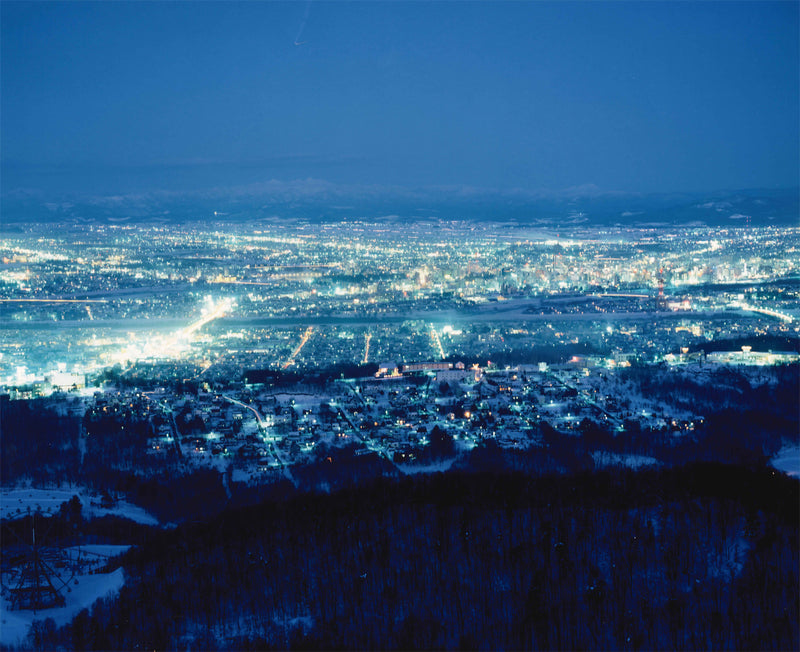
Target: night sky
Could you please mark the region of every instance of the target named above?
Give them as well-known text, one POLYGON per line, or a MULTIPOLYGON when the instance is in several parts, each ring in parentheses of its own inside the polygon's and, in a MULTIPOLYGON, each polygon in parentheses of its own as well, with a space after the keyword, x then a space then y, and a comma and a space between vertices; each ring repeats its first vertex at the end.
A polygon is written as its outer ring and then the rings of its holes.
POLYGON ((153 189, 182 190, 280 180, 317 179, 339 184, 553 190, 593 184, 603 191, 661 192, 796 186, 800 175, 798 2, 623 3, 375 2, 153 2, 38 3, 2 2, 2 190, 30 189, 103 193, 153 189))

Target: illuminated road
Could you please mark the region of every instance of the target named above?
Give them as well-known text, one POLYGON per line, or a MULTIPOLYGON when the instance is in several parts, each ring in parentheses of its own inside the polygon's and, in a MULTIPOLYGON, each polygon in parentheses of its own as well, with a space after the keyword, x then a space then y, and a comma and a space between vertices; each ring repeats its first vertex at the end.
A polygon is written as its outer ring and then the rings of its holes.
POLYGON ((195 380, 201 376, 212 367, 213 367, 216 362, 206 361, 200 371, 194 376, 188 380, 195 380))
POLYGON ((361 364, 366 364, 368 363, 370 344, 371 336, 370 332, 365 335, 365 350, 363 359, 361 364))
POLYGON ((738 304, 742 310, 767 315, 779 319, 788 323, 792 323, 794 319, 791 315, 765 308, 756 307, 742 302, 738 304))
POLYGON ((229 299, 224 299, 226 300, 219 301, 211 312, 203 316, 180 331, 178 336, 188 337, 200 329, 205 325, 225 315, 230 309, 232 305, 232 301, 229 299))
MULTIPOLYGON (((297 489, 298 484, 292 475, 288 464, 282 459, 276 446, 269 442, 268 447, 270 452, 282 468, 285 476, 297 489)), ((255 408, 229 396, 222 395, 222 399, 252 411, 256 418, 258 423, 259 430, 263 435, 266 429, 264 422, 261 416, 255 408)))
POLYGON ((50 299, 28 298, 18 299, 4 298, 0 298, 0 303, 78 303, 82 304, 87 303, 107 303, 108 301, 104 299, 50 299))
POLYGON ((159 341, 148 342, 144 350, 147 355, 153 355, 160 351, 170 354, 173 357, 179 357, 188 347, 194 334, 207 324, 225 315, 230 309, 233 303, 231 299, 225 299, 218 302, 214 305, 212 310, 187 326, 179 330, 159 343, 159 341))
POLYGON ((284 362, 283 368, 285 369, 294 364, 296 358, 299 354, 302 349, 308 341, 313 331, 313 327, 309 326, 306 330, 302 337, 300 342, 293 352, 285 364, 284 362))
POLYGON ((446 357, 439 337, 433 325, 431 325, 431 331, 430 329, 431 337, 435 346, 438 350, 440 357, 442 360, 446 357))
MULTIPOLYGON (((391 462, 391 458, 387 450, 381 444, 377 442, 367 433, 365 433, 355 425, 350 416, 339 404, 332 401, 331 405, 335 407, 343 418, 350 426, 356 438, 369 450, 376 453, 391 462)), ((337 381, 344 385, 363 406, 367 408, 367 404, 360 392, 357 392, 353 382, 347 380, 337 381)))
POLYGON ((355 437, 370 451, 374 452, 388 460, 391 461, 391 460, 387 452, 378 444, 363 434, 362 433, 352 420, 348 413, 340 405, 335 405, 335 406, 339 413, 351 428, 355 437))
POLYGON ((148 392, 146 391, 141 393, 145 398, 152 402, 155 407, 156 408, 161 411, 162 415, 168 418, 172 434, 172 442, 178 457, 183 457, 183 453, 180 442, 180 434, 175 421, 174 414, 171 409, 162 404, 151 395, 156 393, 152 391, 148 392))
POLYGON ((255 408, 229 396, 224 395, 220 396, 225 400, 245 408, 249 410, 253 413, 256 418, 258 425, 259 429, 262 433, 265 429, 264 421, 258 412, 255 408))
POLYGON ((568 383, 563 379, 554 373, 548 373, 547 376, 556 382, 560 383, 563 387, 574 390, 584 401, 588 405, 596 409, 603 414, 610 420, 618 425, 622 425, 622 420, 617 416, 609 412, 604 408, 598 404, 592 399, 587 391, 578 388, 568 383))
POLYGON ((630 298, 647 299, 652 298, 650 295, 646 294, 616 293, 601 293, 597 294, 587 294, 586 297, 588 298, 592 297, 607 298, 607 297, 614 298, 630 298))

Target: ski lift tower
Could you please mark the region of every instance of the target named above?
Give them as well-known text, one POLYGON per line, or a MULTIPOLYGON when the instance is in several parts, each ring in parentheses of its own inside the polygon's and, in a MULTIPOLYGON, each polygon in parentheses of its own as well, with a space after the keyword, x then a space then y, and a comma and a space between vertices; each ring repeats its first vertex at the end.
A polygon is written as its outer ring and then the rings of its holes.
POLYGON ((29 512, 31 531, 30 544, 8 527, 8 530, 19 540, 20 546, 4 546, 2 564, 2 590, 10 596, 10 610, 31 610, 35 613, 40 610, 63 606, 66 602, 63 592, 70 591, 69 585, 75 574, 74 568, 66 573, 69 579, 63 580, 62 574, 53 567, 69 568, 70 563, 63 551, 42 546, 44 537, 40 534, 38 541, 36 529, 37 515, 41 516, 41 511, 29 512))

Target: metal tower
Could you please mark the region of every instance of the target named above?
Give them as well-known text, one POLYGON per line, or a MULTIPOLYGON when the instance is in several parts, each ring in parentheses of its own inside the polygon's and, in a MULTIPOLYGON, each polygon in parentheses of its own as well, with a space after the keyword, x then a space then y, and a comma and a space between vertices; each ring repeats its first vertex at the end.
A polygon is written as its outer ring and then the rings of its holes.
POLYGON ((53 567, 69 568, 69 561, 62 551, 41 546, 42 536, 37 541, 36 528, 36 516, 41 515, 39 511, 30 514, 31 522, 31 538, 30 543, 15 533, 12 528, 7 528, 18 540, 21 545, 4 547, 2 563, 2 590, 10 595, 10 609, 15 610, 39 610, 62 606, 66 603, 62 591, 70 591, 68 584, 75 576, 74 568, 66 571, 67 579, 62 579, 62 574, 53 567))

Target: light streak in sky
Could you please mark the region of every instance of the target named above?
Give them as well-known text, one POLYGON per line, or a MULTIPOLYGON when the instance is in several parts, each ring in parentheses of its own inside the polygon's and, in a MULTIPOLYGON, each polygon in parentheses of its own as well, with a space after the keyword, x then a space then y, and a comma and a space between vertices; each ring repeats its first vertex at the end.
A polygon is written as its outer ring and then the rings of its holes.
POLYGON ((309 16, 311 4, 311 0, 309 0, 307 3, 302 21, 300 26, 296 37, 294 41, 294 46, 299 46, 304 44, 308 41, 300 41, 303 32, 305 28, 306 23, 309 16))

